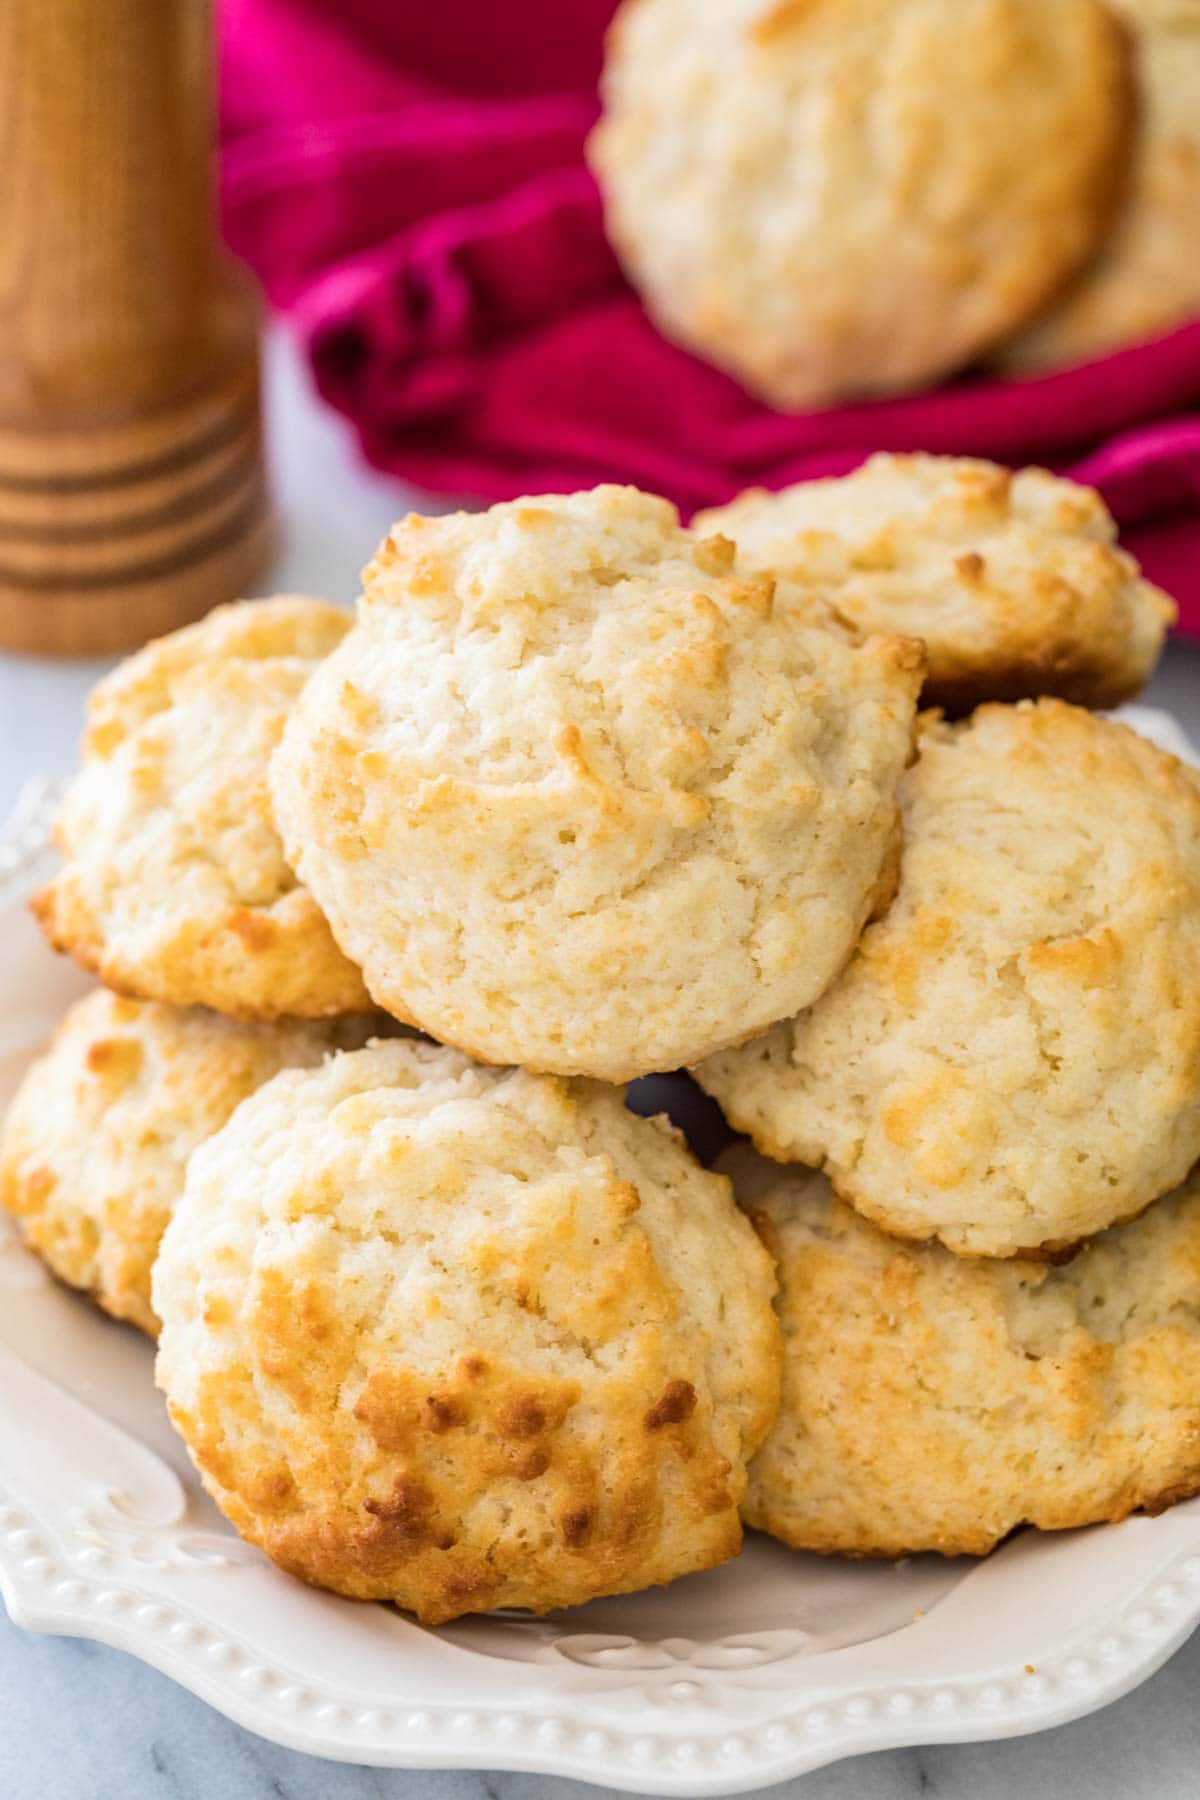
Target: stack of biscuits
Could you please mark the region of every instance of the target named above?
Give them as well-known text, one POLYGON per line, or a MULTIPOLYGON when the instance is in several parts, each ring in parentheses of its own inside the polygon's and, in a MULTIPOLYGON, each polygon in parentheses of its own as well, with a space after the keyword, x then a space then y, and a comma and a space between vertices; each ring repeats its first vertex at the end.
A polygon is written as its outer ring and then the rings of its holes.
POLYGON ((1158 1507, 1200 1488, 1200 1118, 1200 775, 1096 710, 1138 690, 1154 664, 1173 610, 1122 549, 1099 498, 1049 474, 932 457, 877 457, 849 478, 740 500, 684 529, 666 501, 619 486, 400 523, 368 564, 356 619, 302 596, 237 604, 146 648, 99 685, 57 831, 64 862, 34 906, 50 940, 100 977, 27 1077, 4 1126, 0 1191, 30 1245, 58 1276, 158 1340, 157 1381, 205 1484, 238 1531, 295 1576, 350 1596, 393 1600, 431 1623, 504 1606, 545 1610, 668 1581, 735 1555, 745 1521, 801 1549, 856 1555, 984 1552, 1016 1526, 1068 1527, 1158 1507), (706 1169, 671 1124, 626 1106, 624 1083, 688 1066, 743 1140, 706 1169))

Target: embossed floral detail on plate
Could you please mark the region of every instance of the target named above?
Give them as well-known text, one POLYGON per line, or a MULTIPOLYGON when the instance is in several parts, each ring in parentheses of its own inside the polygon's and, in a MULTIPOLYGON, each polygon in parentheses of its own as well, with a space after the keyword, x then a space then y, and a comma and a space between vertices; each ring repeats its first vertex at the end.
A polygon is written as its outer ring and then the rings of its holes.
POLYGON ((553 1640, 554 1653, 571 1662, 610 1674, 628 1673, 630 1679, 617 1687, 639 1687, 642 1696, 650 1705, 707 1706, 718 1703, 721 1688, 754 1686, 754 1671, 804 1652, 811 1642, 811 1634, 799 1629, 780 1629, 741 1633, 713 1641, 700 1641, 686 1637, 639 1639, 630 1636, 589 1633, 566 1634, 553 1640), (719 1684, 681 1673, 686 1670, 721 1676, 719 1684))
POLYGON ((83 1507, 71 1507, 68 1516, 76 1556, 87 1560, 89 1552, 117 1552, 125 1560, 153 1570, 203 1565, 209 1568, 245 1568, 264 1561, 259 1552, 233 1535, 187 1529, 187 1500, 174 1517, 155 1519, 140 1514, 134 1497, 118 1487, 93 1487, 83 1507))
POLYGON ((136 1499, 125 1490, 97 1485, 88 1492, 86 1504, 69 1508, 69 1529, 75 1557, 91 1561, 94 1551, 114 1552, 148 1570, 200 1565, 214 1567, 252 1566, 263 1562, 260 1553, 231 1534, 188 1529, 186 1497, 173 1517, 155 1518, 139 1513, 136 1499))

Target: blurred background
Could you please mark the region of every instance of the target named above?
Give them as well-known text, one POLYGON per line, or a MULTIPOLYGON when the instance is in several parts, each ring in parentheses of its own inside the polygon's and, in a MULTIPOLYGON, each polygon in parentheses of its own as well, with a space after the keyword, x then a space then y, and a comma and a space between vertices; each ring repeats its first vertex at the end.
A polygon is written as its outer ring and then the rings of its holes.
POLYGON ((0 97, 8 146, 5 229, 0 240, 0 642, 18 650, 82 655, 124 648, 280 574, 258 432, 256 286, 322 402, 345 419, 363 461, 395 482, 393 513, 620 480, 669 495, 687 515, 745 489, 846 472, 876 449, 966 453, 1063 470, 1099 487, 1133 552, 1179 602, 1184 633, 1200 623, 1200 0, 961 0, 896 6, 850 68, 839 46, 838 7, 763 0, 630 0, 631 27, 609 35, 608 138, 590 151, 613 1, 218 0, 9 0, 0 17, 0 97))
MULTIPOLYGON (((657 330, 606 239, 602 198, 583 151, 594 122, 610 0, 509 0, 501 7, 460 0, 422 8, 365 0, 226 0, 220 11, 222 204, 226 236, 299 336, 321 395, 350 419, 370 463, 440 497, 492 499, 621 479, 667 494, 687 513, 756 483, 775 488, 811 475, 843 472, 876 448, 971 453, 1010 463, 1043 462, 1097 484, 1123 526, 1123 539, 1182 604, 1185 625, 1200 629, 1197 526, 1200 521, 1200 327, 1187 322, 1200 308, 1200 6, 1122 3, 1138 100, 1138 125, 1124 143, 1124 198, 1099 229, 1095 256, 1120 254, 1137 300, 1023 342, 1020 376, 956 370, 931 389, 794 410, 776 405, 657 330)), ((699 113, 664 114, 663 129, 702 131, 699 113)), ((721 7, 698 8, 697 34, 721 7)))

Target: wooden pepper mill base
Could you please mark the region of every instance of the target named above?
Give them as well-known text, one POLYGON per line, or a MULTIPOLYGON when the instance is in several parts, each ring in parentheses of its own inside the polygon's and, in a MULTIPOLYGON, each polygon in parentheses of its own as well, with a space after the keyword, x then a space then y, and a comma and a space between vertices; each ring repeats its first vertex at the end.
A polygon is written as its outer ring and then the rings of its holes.
POLYGON ((202 392, 123 424, 97 429, 0 430, 0 642, 12 649, 55 654, 101 654, 125 650, 203 614, 215 604, 252 591, 271 553, 272 531, 263 471, 257 362, 253 351, 202 392))
POLYGON ((70 655, 125 650, 253 587, 266 561, 271 537, 262 461, 258 365, 258 308, 253 292, 220 247, 214 215, 212 0, 5 0, 0 9, 0 119, 5 145, 5 176, 0 188, 0 645, 70 655))

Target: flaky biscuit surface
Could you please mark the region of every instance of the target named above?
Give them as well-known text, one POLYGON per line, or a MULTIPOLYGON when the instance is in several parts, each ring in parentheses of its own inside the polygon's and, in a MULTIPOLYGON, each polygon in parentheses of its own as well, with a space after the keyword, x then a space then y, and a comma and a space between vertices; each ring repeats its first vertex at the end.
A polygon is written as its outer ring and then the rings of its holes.
POLYGON ((777 1402, 779 1345, 770 1261, 720 1178, 701 1169, 666 1122, 634 1118, 611 1088, 479 1067, 455 1052, 409 1040, 335 1058, 318 1073, 278 1076, 196 1155, 154 1273, 154 1302, 163 1319, 157 1378, 206 1483, 234 1525, 293 1574, 353 1596, 392 1599, 430 1622, 510 1604, 542 1610, 664 1581, 734 1554, 746 1458, 767 1433, 777 1402))
POLYGON ((781 1170, 742 1148, 721 1159, 779 1264, 780 1290, 776 1303, 786 1346, 780 1418, 750 1467, 745 1520, 798 1548, 856 1556, 900 1556, 908 1553, 983 1554, 1020 1524, 1058 1530, 1119 1519, 1140 1508, 1154 1513, 1200 1489, 1200 1185, 1196 1177, 1135 1220, 1103 1232, 1062 1268, 1020 1259, 965 1261, 936 1246, 903 1245, 886 1236, 835 1197, 825 1177, 804 1169, 781 1170))
POLYGON ((734 538, 741 566, 782 577, 800 605, 827 609, 858 632, 907 632, 925 639, 928 655, 926 702, 961 712, 980 702, 1052 694, 1091 707, 1109 707, 1139 691, 1157 659, 1176 608, 1163 592, 1142 577, 1134 559, 1117 545, 1114 521, 1097 492, 1033 467, 1014 472, 978 459, 879 453, 849 476, 798 484, 775 494, 756 489, 694 519, 693 528, 734 538))
POLYGON ((603 86, 605 114, 589 144, 614 245, 663 331, 727 369, 778 407, 811 407, 847 396, 902 391, 959 368, 1035 315, 1094 248, 1114 206, 1134 103, 1128 50, 1117 23, 1095 0, 780 0, 626 0, 611 29, 603 86))
POLYGON ((134 995, 246 1017, 324 1016, 371 1007, 359 974, 338 948, 319 909, 288 867, 271 811, 266 768, 289 711, 318 663, 341 639, 350 621, 338 608, 304 597, 283 596, 218 608, 199 623, 148 645, 102 681, 89 702, 82 766, 67 792, 55 830, 65 862, 33 907, 54 947, 71 953, 112 988, 134 995))
POLYGON ((315 1065, 335 1048, 358 1048, 380 1024, 374 1015, 321 1022, 240 1023, 207 1011, 123 998, 99 988, 69 1009, 48 1052, 30 1068, 6 1116, 0 1138, 0 1201, 18 1221, 26 1241, 64 1282, 89 1292, 106 1311, 154 1335, 159 1327, 150 1301, 150 1273, 163 1231, 180 1194, 190 1151, 225 1123, 240 1102, 282 1068, 315 1065))
POLYGON ((668 503, 623 487, 494 506, 487 514, 405 519, 369 568, 357 626, 308 686, 271 765, 274 800, 289 855, 380 1005, 482 1060, 621 1081, 751 1035, 821 991, 844 961, 875 898, 894 829, 896 781, 907 760, 924 657, 912 639, 874 639, 859 648, 773 610, 773 584, 734 569, 730 544, 685 533, 668 503))
POLYGON ((816 1005, 753 1043, 711 1059, 696 1072, 733 1123, 775 1159, 824 1166, 841 1195, 896 1236, 939 1239, 965 1255, 1053 1254, 1134 1213, 1185 1178, 1200 1149, 1200 776, 1121 725, 1055 700, 983 707, 958 727, 927 719, 917 762, 901 784, 906 837, 896 898, 883 918, 868 928, 842 976, 816 1005))

